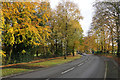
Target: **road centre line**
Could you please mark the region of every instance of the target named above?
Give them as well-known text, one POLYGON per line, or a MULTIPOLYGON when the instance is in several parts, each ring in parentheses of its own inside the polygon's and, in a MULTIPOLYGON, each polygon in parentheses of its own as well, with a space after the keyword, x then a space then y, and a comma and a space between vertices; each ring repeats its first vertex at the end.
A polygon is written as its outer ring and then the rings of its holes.
POLYGON ((74 69, 76 67, 73 67, 61 73, 62 74, 64 74, 74 69))
MULTIPOLYGON (((64 71, 61 74, 64 74, 74 69, 75 67, 73 67, 65 71, 64 71)), ((80 66, 83 65, 84 63, 82 63, 77 66, 80 66)), ((87 60, 85 62, 87 62, 87 60)), ((84 59, 83 62, 84 62, 84 59)), ((89 60, 89 59, 88 59, 89 60)))
POLYGON ((45 79, 48 80, 49 80, 49 78, 45 79))
POLYGON ((77 66, 80 66, 85 63, 82 63, 77 66))
POLYGON ((107 62, 105 60, 106 67, 105 65, 105 69, 104 80, 106 80, 107 72, 107 62))

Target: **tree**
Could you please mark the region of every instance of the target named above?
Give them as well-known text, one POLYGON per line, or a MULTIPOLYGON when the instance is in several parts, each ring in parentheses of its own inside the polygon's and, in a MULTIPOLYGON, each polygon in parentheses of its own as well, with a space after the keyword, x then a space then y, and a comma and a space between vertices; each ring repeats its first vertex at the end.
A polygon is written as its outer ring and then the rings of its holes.
MULTIPOLYGON (((63 44, 64 58, 66 59, 67 50, 68 44, 68 40, 69 34, 71 37, 71 33, 69 33, 69 30, 71 32, 71 28, 69 27, 76 27, 69 24, 71 20, 72 21, 76 21, 76 22, 80 20, 81 18, 82 20, 82 16, 80 16, 80 12, 78 6, 75 5, 77 4, 70 2, 64 2, 64 0, 61 4, 60 2, 57 8, 57 16, 58 14, 60 25, 59 23, 60 26, 58 27, 61 27, 62 40, 63 44)), ((74 28, 73 31, 72 32, 74 32, 74 28)))
POLYGON ((45 37, 48 38, 50 30, 49 26, 45 25, 47 21, 48 21, 49 13, 47 13, 47 3, 42 5, 46 5, 44 7, 40 7, 41 5, 40 3, 32 2, 2 2, 2 6, 3 18, 2 22, 3 21, 1 29, 2 29, 2 43, 3 51, 5 51, 6 57, 6 61, 8 62, 5 62, 6 64, 11 62, 12 61, 14 62, 15 60, 19 61, 22 51, 27 50, 34 47, 36 45, 42 45, 40 44, 45 43, 45 37), (36 15, 36 14, 41 12, 42 8, 45 12, 41 14, 43 15, 40 17, 36 15), (40 23, 44 24, 44 25, 40 25, 40 23), (11 60, 12 59, 14 60, 11 60))
POLYGON ((100 42, 98 43, 101 43, 101 47, 104 52, 105 52, 106 48, 106 44, 108 44, 110 47, 110 41, 111 39, 112 47, 112 54, 114 51, 114 42, 115 44, 117 40, 118 45, 117 43, 118 47, 117 50, 117 54, 118 56, 120 51, 118 50, 120 49, 119 46, 119 39, 120 41, 119 37, 120 33, 119 35, 119 30, 120 30, 118 26, 119 26, 119 4, 120 2, 98 2, 93 6, 97 9, 96 10, 95 14, 93 18, 92 29, 94 29, 95 33, 96 32, 98 31, 99 32, 98 35, 100 42), (100 36, 102 37, 99 37, 100 36))

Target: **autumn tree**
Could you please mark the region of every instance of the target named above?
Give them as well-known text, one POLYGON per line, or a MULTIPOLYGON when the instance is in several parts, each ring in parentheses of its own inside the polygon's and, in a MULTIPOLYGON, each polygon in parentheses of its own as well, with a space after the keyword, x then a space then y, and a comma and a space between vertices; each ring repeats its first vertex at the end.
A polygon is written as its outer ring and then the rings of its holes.
POLYGON ((6 64, 12 62, 10 63, 14 63, 15 60, 20 61, 20 56, 25 53, 26 53, 26 50, 30 50, 32 48, 36 45, 42 45, 40 44, 45 43, 45 37, 48 38, 50 30, 49 26, 45 25, 48 19, 49 15, 49 13, 47 13, 47 3, 43 5, 45 6, 43 7, 41 7, 41 4, 36 2, 2 2, 2 17, 3 15, 2 23, 3 21, 2 25, 1 30, 2 28, 2 43, 3 51, 5 51, 6 59, 6 64), (42 9, 45 10, 44 14, 43 12, 41 17, 40 17, 35 14, 39 13, 40 14, 42 9), (44 24, 44 25, 40 25, 41 23, 44 24))
POLYGON ((82 20, 82 16, 80 16, 80 12, 78 6, 74 3, 68 1, 64 2, 64 1, 60 3, 59 4, 57 7, 57 11, 56 9, 57 13, 58 18, 59 16, 60 25, 59 23, 60 26, 58 27, 61 27, 62 40, 63 44, 64 58, 66 58, 68 43, 68 38, 72 35, 74 34, 70 34, 76 32, 74 31, 75 29, 72 30, 72 28, 77 27, 81 27, 79 26, 74 26, 69 23, 72 21, 76 21, 77 22, 78 20, 78 23, 81 18, 82 20))
POLYGON ((80 47, 83 35, 83 31, 79 22, 82 18, 78 6, 74 3, 68 1, 59 3, 55 11, 50 8, 50 3, 48 2, 16 2, 12 1, 10 2, 2 2, 2 16, 1 21, 2 19, 2 25, 0 29, 2 32, 0 33, 2 36, 2 49, 3 61, 4 63, 3 64, 13 63, 17 63, 25 60, 26 61, 30 61, 26 59, 31 59, 35 56, 34 55, 35 53, 38 58, 40 55, 44 57, 49 57, 49 55, 55 57, 60 55, 61 57, 63 54, 65 59, 67 55, 68 54, 72 52, 74 57, 74 50, 76 50, 80 47))
POLYGON ((92 26, 92 30, 93 28, 96 33, 97 31, 97 37, 99 41, 99 45, 101 45, 101 48, 102 52, 105 52, 105 50, 109 49, 111 45, 110 45, 112 42, 112 53, 114 53, 114 44, 117 43, 117 54, 118 56, 120 51, 118 50, 120 49, 119 46, 120 45, 119 40, 120 40, 119 37, 120 33, 119 35, 120 30, 119 32, 120 28, 119 30, 119 14, 120 16, 119 11, 120 9, 119 8, 120 2, 113 2, 115 1, 111 2, 107 2, 107 1, 105 2, 96 2, 94 6, 95 8, 95 14, 93 18, 92 26))

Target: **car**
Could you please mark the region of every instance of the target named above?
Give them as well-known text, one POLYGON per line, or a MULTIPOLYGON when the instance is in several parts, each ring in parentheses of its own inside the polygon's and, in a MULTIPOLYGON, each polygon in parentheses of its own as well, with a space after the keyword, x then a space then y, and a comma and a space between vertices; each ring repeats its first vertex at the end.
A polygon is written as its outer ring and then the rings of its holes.
POLYGON ((88 55, 86 53, 82 53, 83 57, 84 56, 88 55))

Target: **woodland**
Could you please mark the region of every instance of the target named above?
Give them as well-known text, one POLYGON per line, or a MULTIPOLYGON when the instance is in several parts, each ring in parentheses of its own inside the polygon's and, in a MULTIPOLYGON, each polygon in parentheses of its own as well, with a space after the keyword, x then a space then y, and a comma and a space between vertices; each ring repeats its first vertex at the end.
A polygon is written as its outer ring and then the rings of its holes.
POLYGON ((1 49, 0 51, 2 59, 2 64, 6 65, 7 64, 11 64, 23 62, 28 62, 32 60, 36 57, 43 58, 47 58, 63 56, 66 60, 68 55, 72 55, 74 56, 76 51, 80 51, 80 53, 97 54, 110 54, 118 56, 120 56, 120 2, 96 2, 93 6, 95 10, 90 29, 89 29, 87 37, 83 35, 83 30, 80 23, 80 20, 85 19, 82 16, 78 7, 75 3, 68 1, 67 2, 63 1, 57 5, 56 9, 52 9, 50 6, 50 2, 3 2, 0 4, 2 7, 0 16, 1 20, 0 32, 1 40, 0 38, 1 44, 1 49))

